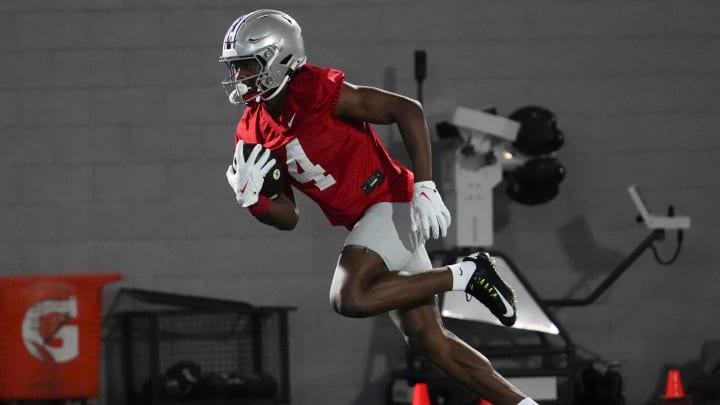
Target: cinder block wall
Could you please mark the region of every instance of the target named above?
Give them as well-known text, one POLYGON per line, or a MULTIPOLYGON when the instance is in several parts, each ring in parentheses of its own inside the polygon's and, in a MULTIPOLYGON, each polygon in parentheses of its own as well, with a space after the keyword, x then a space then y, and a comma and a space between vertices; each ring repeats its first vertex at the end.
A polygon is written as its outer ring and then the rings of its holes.
MULTIPOLYGON (((591 290, 648 232, 633 221, 636 213, 625 190, 630 183, 642 184, 653 207, 662 213, 669 203, 694 220, 678 262, 663 268, 647 252, 599 302, 589 307, 556 312, 577 343, 607 359, 621 361, 630 405, 651 402, 658 395, 665 367, 697 362, 703 342, 720 339, 720 326, 714 311, 720 301, 717 293, 719 257, 715 248, 720 188, 716 123, 720 64, 720 6, 715 0, 559 1, 345 1, 341 0, 240 2, 235 1, 9 0, 0 5, 0 275, 100 272, 123 272, 124 281, 107 290, 110 295, 119 285, 242 300, 261 305, 297 305, 291 317, 293 404, 382 404, 389 370, 403 366, 403 342, 387 319, 351 320, 334 315, 327 302, 327 289, 345 231, 329 227, 317 208, 301 196, 301 222, 296 232, 284 233, 264 227, 236 206, 224 178, 239 109, 228 104, 219 83, 226 73, 217 60, 224 31, 236 16, 256 8, 281 8, 293 14, 303 26, 310 62, 345 69, 350 82, 381 86, 415 97, 412 51, 424 48, 428 54, 428 76, 424 85, 426 107, 455 104, 476 108, 496 106, 502 115, 529 103, 545 106, 556 112, 568 140, 560 155, 568 173, 560 195, 549 204, 533 207, 518 206, 499 195, 496 203, 506 218, 497 230, 495 247, 510 255, 544 298, 582 296, 591 290)), ((396 131, 380 129, 388 144, 399 145, 396 131)), ((659 249, 664 257, 671 255, 674 244, 669 240, 659 249)))

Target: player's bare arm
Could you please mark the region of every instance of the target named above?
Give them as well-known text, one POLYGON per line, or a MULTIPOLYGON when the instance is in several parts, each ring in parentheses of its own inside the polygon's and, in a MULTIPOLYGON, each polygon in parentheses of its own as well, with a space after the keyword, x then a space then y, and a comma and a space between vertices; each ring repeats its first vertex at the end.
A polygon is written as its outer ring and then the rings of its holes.
POLYGON ((335 112, 335 116, 358 121, 363 121, 383 125, 396 124, 402 137, 411 160, 416 181, 432 180, 432 163, 429 132, 427 126, 422 107, 419 102, 404 96, 372 87, 358 86, 345 82, 343 86, 335 112))
POLYGON ((264 213, 255 217, 264 224, 272 226, 280 230, 293 230, 297 224, 299 216, 292 189, 290 186, 286 186, 284 193, 280 193, 276 198, 270 200, 268 210, 264 213))

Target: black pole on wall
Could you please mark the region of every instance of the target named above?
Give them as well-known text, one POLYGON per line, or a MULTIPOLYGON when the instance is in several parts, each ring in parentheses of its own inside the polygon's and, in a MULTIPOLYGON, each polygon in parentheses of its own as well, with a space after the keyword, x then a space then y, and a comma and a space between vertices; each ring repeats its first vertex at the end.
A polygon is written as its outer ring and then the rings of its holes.
POLYGON ((422 83, 425 78, 427 73, 426 64, 426 60, 427 58, 425 50, 416 50, 414 54, 414 72, 415 78, 417 82, 417 98, 422 105, 423 101, 422 83))

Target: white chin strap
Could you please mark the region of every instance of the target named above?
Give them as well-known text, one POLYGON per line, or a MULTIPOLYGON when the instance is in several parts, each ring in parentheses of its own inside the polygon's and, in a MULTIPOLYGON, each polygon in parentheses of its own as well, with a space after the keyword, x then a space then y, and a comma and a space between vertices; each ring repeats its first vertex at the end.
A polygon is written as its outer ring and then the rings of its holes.
POLYGON ((242 82, 238 82, 235 87, 236 87, 229 95, 229 102, 235 105, 243 104, 242 96, 246 94, 249 90, 247 86, 242 82))
MULTIPOLYGON (((235 105, 247 103, 243 99, 243 95, 247 94, 249 90, 248 86, 241 82, 239 82, 235 85, 235 89, 228 95, 229 102, 235 105)), ((261 97, 261 94, 258 94, 255 99, 255 102, 259 103, 264 100, 269 100, 273 98, 279 94, 291 79, 291 75, 287 74, 282 81, 269 96, 265 97, 261 97)))

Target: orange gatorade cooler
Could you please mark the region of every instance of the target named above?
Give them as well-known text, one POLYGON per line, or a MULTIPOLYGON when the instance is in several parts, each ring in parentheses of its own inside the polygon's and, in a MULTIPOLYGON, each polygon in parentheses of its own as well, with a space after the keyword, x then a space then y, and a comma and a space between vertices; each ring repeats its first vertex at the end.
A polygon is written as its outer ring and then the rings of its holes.
POLYGON ((97 397, 99 389, 99 368, 102 316, 102 287, 121 278, 120 273, 102 274, 0 277, 0 400, 47 399, 76 399, 97 397))

